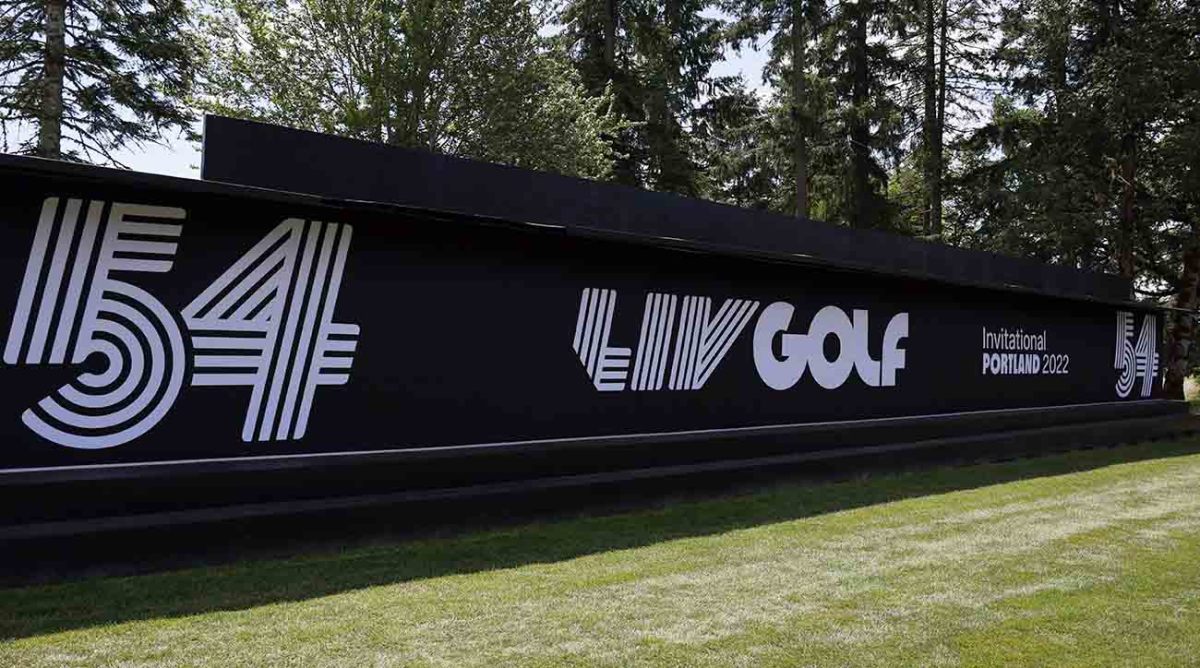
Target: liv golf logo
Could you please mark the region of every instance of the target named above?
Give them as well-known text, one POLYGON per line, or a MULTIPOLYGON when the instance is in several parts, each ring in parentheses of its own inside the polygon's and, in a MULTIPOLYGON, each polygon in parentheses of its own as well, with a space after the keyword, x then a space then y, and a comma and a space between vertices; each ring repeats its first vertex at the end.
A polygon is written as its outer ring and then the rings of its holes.
POLYGON ((775 302, 760 310, 760 302, 742 299, 727 299, 714 311, 710 297, 650 293, 645 297, 637 349, 611 345, 610 338, 617 301, 616 290, 591 288, 582 291, 572 346, 597 391, 697 390, 703 388, 739 336, 757 314, 753 335, 754 363, 762 381, 774 390, 786 390, 797 384, 807 371, 823 389, 836 389, 845 383, 852 371, 869 387, 889 387, 897 384, 897 371, 905 368, 906 356, 900 342, 908 336, 908 313, 895 314, 887 323, 878 357, 873 357, 869 349, 869 311, 856 309, 850 315, 836 306, 826 306, 815 313, 806 332, 791 332, 795 308, 786 302, 775 302), (838 354, 832 359, 827 358, 823 343, 831 336, 838 340, 838 354))
POLYGON ((194 369, 189 383, 194 386, 239 386, 251 389, 241 437, 246 441, 292 440, 304 437, 317 386, 347 383, 359 327, 332 322, 352 233, 348 225, 287 219, 244 255, 182 311, 187 336, 161 301, 127 280, 140 273, 171 272, 186 212, 178 208, 48 197, 44 202, 3 355, 6 365, 80 365, 90 358, 103 360, 102 370, 83 373, 22 413, 25 426, 47 440, 71 448, 96 449, 116 446, 140 437, 164 418, 180 394, 190 353, 194 369))

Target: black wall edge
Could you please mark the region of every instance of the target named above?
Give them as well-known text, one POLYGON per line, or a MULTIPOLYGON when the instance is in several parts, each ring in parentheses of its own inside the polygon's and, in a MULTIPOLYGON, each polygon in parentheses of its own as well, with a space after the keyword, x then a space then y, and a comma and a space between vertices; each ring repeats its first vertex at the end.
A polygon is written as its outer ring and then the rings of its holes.
MULTIPOLYGON (((628 456, 601 467, 546 470, 539 475, 475 477, 467 481, 411 487, 379 482, 397 465, 375 465, 351 467, 322 478, 324 493, 316 495, 299 491, 312 480, 292 470, 236 477, 234 472, 215 473, 149 488, 134 481, 106 481, 103 487, 75 483, 0 490, 0 499, 38 509, 12 523, 0 523, 0 542, 31 541, 249 521, 271 526, 288 517, 304 522, 291 531, 302 531, 309 521, 347 522, 365 513, 386 513, 419 506, 430 524, 447 504, 516 503, 531 495, 564 495, 578 490, 569 506, 581 508, 645 489, 650 498, 677 490, 710 489, 799 475, 806 479, 841 478, 851 472, 896 470, 914 466, 1000 460, 1141 441, 1183 437, 1200 431, 1200 419, 1189 415, 1183 402, 1161 402, 1136 412, 1120 410, 1101 420, 1099 414, 1068 410, 1047 411, 1023 425, 1014 420, 992 423, 997 429, 980 428, 980 422, 969 419, 937 425, 895 425, 888 441, 864 441, 863 446, 797 451, 751 448, 738 458, 695 459, 678 463, 648 463, 628 456), (265 493, 249 494, 247 488, 265 487, 265 493), (206 493, 207 503, 196 503, 196 494, 206 493), (224 498, 213 502, 212 491, 224 493, 224 498), (87 513, 78 512, 79 505, 90 505, 87 513)), ((754 440, 758 446, 769 446, 769 440, 754 440)))
POLYGON ((385 203, 575 229, 586 229, 673 241, 686 240, 721 246, 730 251, 766 252, 830 265, 959 283, 1002 288, 1022 288, 1051 295, 1124 302, 1132 297, 1132 282, 1117 276, 1079 270, 985 252, 965 250, 878 231, 852 229, 674 195, 360 141, 261 123, 210 115, 205 117, 202 179, 351 200, 385 203))

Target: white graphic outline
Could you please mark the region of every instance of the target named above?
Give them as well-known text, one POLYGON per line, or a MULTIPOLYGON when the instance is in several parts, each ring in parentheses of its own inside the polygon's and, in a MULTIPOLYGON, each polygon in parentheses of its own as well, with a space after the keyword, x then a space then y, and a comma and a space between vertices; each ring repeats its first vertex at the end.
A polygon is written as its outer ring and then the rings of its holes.
POLYGON ((726 299, 715 315, 710 317, 712 301, 709 297, 650 293, 646 296, 636 355, 633 360, 631 379, 630 359, 633 354, 630 348, 610 346, 610 338, 617 296, 614 289, 586 288, 581 292, 573 348, 598 391, 622 391, 628 388, 637 391, 662 390, 665 381, 668 356, 673 357, 668 385, 669 390, 698 390, 704 386, 757 310, 760 302, 741 299, 726 299))
POLYGON ((616 300, 616 290, 588 288, 582 291, 573 346, 598 391, 624 391, 630 362, 630 348, 608 346, 616 300))
POLYGON ((181 331, 168 310, 154 297, 137 286, 112 277, 114 273, 163 273, 171 270, 182 225, 186 212, 179 208, 91 201, 80 225, 83 199, 45 199, 4 350, 4 362, 10 365, 81 364, 91 356, 104 360, 104 371, 83 373, 21 414, 25 425, 43 438, 66 447, 81 449, 109 448, 134 440, 156 425, 172 407, 183 384, 186 355, 181 331), (97 237, 101 241, 93 258, 97 237))
POLYGON ((1133 337, 1135 324, 1135 316, 1131 311, 1117 311, 1116 342, 1114 357, 1114 369, 1122 371, 1115 385, 1116 394, 1122 398, 1129 397, 1138 378, 1142 379, 1140 397, 1150 397, 1152 392, 1154 381, 1157 376, 1159 360, 1157 349, 1157 317, 1152 314, 1145 315, 1135 344, 1133 337))
POLYGON ((317 386, 346 384, 356 348, 359 326, 332 322, 353 230, 347 225, 290 219, 283 221, 224 272, 182 311, 196 355, 192 386, 251 387, 251 395, 241 432, 243 441, 295 440, 305 436, 317 386))
MULTIPOLYGON (((76 365, 91 361, 103 362, 99 370, 87 370, 24 412, 21 420, 36 434, 61 446, 82 449, 110 448, 135 440, 159 423, 172 408, 184 384, 189 351, 177 318, 150 292, 114 276, 121 273, 164 273, 172 270, 186 212, 181 208, 51 197, 44 200, 2 356, 5 365, 76 365)), ((294 440, 306 435, 317 386, 347 384, 357 346, 358 326, 333 322, 353 231, 349 225, 289 219, 281 223, 190 303, 183 313, 194 355, 192 386, 250 386, 253 392, 241 432, 245 441, 294 440)))

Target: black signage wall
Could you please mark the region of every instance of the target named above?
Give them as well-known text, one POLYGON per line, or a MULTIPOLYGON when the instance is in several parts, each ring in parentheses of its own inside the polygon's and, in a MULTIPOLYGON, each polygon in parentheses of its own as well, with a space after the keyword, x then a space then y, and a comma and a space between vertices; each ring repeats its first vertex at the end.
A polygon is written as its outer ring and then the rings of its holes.
POLYGON ((1131 296, 1130 282, 1117 276, 1044 264, 1032 260, 958 248, 880 231, 857 229, 663 193, 339 137, 244 120, 210 115, 205 116, 202 175, 207 180, 356 201, 381 202, 496 219, 551 225, 578 231, 598 231, 638 237, 685 239, 714 245, 726 251, 741 250, 789 259, 806 257, 854 268, 910 274, 959 283, 1006 285, 1052 295, 1123 301, 1131 296))
POLYGON ((317 454, 479 447, 638 434, 655 434, 1152 399, 1159 396, 1159 316, 1133 305, 1091 302, 703 253, 394 209, 345 205, 165 179, 110 178, 104 170, 38 171, 12 159, 0 167, 5 196, 0 202, 1 470, 308 457, 317 454))

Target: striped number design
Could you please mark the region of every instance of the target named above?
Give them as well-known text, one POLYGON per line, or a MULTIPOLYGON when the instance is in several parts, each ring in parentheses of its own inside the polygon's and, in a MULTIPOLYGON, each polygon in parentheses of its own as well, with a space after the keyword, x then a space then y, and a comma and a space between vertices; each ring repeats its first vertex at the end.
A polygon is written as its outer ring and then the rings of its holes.
POLYGON ((305 436, 317 386, 346 384, 357 345, 358 326, 333 322, 352 233, 350 225, 287 219, 247 252, 183 310, 186 338, 174 316, 158 299, 125 279, 128 274, 170 272, 187 212, 178 208, 51 197, 45 199, 3 353, 6 365, 77 365, 95 360, 97 370, 85 372, 22 413, 27 427, 50 442, 70 448, 95 449, 117 446, 138 438, 159 423, 173 406, 185 382, 189 342, 194 353, 191 386, 250 387, 251 395, 241 434, 244 441, 294 440, 305 436))
POLYGON ((4 352, 4 362, 10 365, 81 364, 90 357, 103 362, 103 371, 83 373, 24 412, 21 418, 28 428, 49 441, 71 448, 96 449, 112 447, 134 440, 158 423, 173 406, 183 384, 186 357, 180 329, 167 309, 155 297, 121 278, 129 274, 170 272, 185 214, 182 209, 73 199, 52 198, 45 199, 4 352))
POLYGON ((293 440, 305 435, 317 385, 342 385, 348 382, 359 326, 332 322, 353 230, 349 225, 292 219, 283 222, 238 260, 182 311, 196 355, 192 386, 244 386, 252 389, 242 431, 243 441, 293 440))

